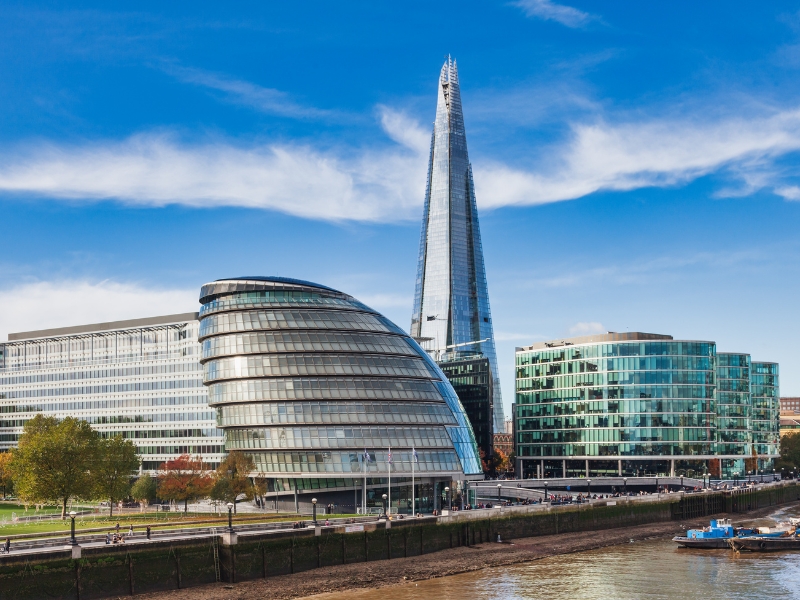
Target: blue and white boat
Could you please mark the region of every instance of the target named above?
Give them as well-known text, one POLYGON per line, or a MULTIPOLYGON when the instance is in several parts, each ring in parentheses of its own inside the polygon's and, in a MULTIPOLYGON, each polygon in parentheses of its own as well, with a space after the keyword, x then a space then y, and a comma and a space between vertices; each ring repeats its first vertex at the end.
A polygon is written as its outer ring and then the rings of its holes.
POLYGON ((739 528, 733 527, 729 519, 715 519, 710 521, 710 525, 702 529, 691 529, 687 531, 685 536, 677 536, 672 539, 682 547, 708 549, 729 548, 727 540, 739 537, 745 537, 757 534, 757 529, 739 528))

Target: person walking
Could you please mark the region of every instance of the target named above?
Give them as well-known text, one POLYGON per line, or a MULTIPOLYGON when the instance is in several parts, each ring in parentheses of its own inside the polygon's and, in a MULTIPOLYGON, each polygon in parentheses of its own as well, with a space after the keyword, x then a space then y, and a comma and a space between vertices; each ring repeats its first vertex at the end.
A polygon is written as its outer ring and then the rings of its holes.
POLYGON ((129 535, 133 535, 134 531, 133 525, 131 524, 130 523, 129 530, 129 535))
POLYGON ((146 528, 146 536, 149 541, 151 538, 151 527, 148 525, 146 528))
POLYGON ((11 543, 10 538, 7 537, 4 546, 4 550, 6 554, 10 553, 10 551, 11 543))

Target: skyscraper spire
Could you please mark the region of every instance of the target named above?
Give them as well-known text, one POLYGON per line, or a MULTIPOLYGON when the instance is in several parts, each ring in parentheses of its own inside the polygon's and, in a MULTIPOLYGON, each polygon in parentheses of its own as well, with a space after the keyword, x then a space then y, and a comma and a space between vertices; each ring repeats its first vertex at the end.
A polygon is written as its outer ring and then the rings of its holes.
POLYGON ((493 424, 495 432, 504 431, 504 419, 487 286, 472 173, 468 156, 458 77, 457 63, 448 56, 440 74, 436 115, 432 137, 411 333, 438 360, 444 355, 463 355, 482 353, 490 362, 493 381, 493 424))

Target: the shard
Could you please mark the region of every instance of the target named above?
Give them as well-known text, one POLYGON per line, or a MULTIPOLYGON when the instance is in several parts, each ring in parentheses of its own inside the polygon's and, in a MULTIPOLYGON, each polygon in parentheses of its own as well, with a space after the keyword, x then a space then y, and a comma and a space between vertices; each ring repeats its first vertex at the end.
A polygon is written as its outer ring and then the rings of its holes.
POLYGON ((483 356, 489 361, 492 383, 492 416, 494 432, 504 432, 504 418, 492 324, 471 165, 469 161, 456 63, 448 58, 442 68, 439 80, 437 109, 432 137, 411 331, 412 336, 438 361, 483 356))

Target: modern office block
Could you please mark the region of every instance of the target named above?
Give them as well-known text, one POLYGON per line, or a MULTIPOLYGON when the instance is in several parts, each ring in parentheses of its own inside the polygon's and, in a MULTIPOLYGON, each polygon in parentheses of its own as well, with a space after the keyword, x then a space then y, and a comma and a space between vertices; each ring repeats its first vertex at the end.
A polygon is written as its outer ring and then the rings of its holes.
POLYGON ((777 363, 767 362, 753 362, 751 368, 751 389, 752 405, 751 426, 753 434, 753 442, 756 454, 759 458, 758 469, 771 470, 774 466, 765 458, 779 455, 780 431, 780 404, 779 381, 779 367, 777 363))
POLYGON ((539 472, 560 476, 630 474, 706 474, 729 476, 757 468, 770 468, 777 453, 778 425, 778 371, 775 363, 751 363, 749 354, 717 354, 714 341, 674 341, 671 336, 633 332, 611 333, 545 342, 517 349, 516 398, 515 411, 517 456, 527 477, 539 472))
POLYGON ((183 453, 200 454, 210 467, 217 467, 224 455, 222 433, 216 426, 214 411, 208 407, 206 390, 202 384, 197 313, 189 313, 150 318, 10 334, 8 342, 0 344, 0 450, 15 447, 26 422, 38 414, 61 418, 72 416, 85 420, 104 436, 121 434, 136 444, 143 460, 142 468, 147 471, 157 470, 160 464, 183 453))
POLYGON ((392 322, 347 294, 313 283, 277 277, 251 277, 219 280, 202 286, 199 336, 209 403, 217 412, 219 426, 224 430, 227 450, 243 451, 253 458, 256 476, 267 478, 270 491, 286 499, 310 491, 321 501, 370 506, 387 490, 391 471, 393 506, 408 512, 412 471, 417 482, 417 511, 435 507, 445 485, 483 476, 472 429, 454 390, 434 361, 411 338, 392 322))
POLYGON ((449 58, 440 72, 436 117, 433 129, 411 329, 411 335, 438 361, 447 355, 454 356, 481 354, 487 358, 491 367, 493 426, 495 432, 503 432, 504 417, 487 285, 472 172, 468 156, 457 67, 449 58))
POLYGON ((462 404, 473 429, 478 447, 486 459, 490 459, 493 454, 494 429, 493 424, 493 380, 490 362, 485 356, 479 354, 472 356, 465 356, 439 362, 440 367, 452 385, 462 404))

